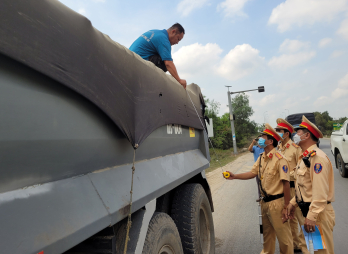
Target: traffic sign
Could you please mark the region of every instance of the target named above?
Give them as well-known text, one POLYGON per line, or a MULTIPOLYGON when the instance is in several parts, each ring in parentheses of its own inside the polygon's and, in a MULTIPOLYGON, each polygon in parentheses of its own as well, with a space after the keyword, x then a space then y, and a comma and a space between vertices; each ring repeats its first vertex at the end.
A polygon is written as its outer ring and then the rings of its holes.
POLYGON ((334 131, 339 130, 341 129, 342 125, 343 124, 337 123, 333 123, 333 127, 334 131))

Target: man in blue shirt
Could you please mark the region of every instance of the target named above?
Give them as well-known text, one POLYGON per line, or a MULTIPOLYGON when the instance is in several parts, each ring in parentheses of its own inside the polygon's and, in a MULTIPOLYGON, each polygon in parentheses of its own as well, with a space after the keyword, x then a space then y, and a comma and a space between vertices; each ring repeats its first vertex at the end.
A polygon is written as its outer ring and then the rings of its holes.
MULTIPOLYGON (((258 143, 258 139, 261 135, 256 139, 254 139, 250 145, 248 149, 252 154, 253 152, 254 158, 255 163, 260 154, 264 152, 264 149, 259 146, 258 143)), ((258 194, 260 198, 260 192, 259 181, 258 176, 256 176, 256 180, 258 187, 258 194)), ((255 200, 258 202, 261 200, 259 199, 255 200)))
POLYGON ((129 49, 134 52, 140 55, 144 59, 153 62, 157 67, 161 68, 165 72, 168 70, 173 77, 186 89, 186 80, 180 78, 178 74, 172 58, 171 51, 171 46, 179 43, 183 39, 185 32, 184 28, 178 23, 173 25, 173 26, 166 30, 151 30, 143 34, 136 40, 132 44, 129 49))
POLYGON ((260 154, 264 152, 264 149, 258 146, 260 145, 257 145, 258 141, 258 140, 259 139, 254 139, 250 145, 248 149, 252 154, 253 152, 254 158, 255 163, 258 158, 260 154))

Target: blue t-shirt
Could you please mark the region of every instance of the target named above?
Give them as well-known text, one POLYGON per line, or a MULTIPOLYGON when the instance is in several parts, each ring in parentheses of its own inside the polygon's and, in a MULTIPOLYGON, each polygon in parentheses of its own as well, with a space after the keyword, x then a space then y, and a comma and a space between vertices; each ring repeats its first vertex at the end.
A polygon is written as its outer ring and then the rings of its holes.
POLYGON ((258 158, 261 152, 262 154, 264 151, 264 149, 257 146, 253 146, 253 151, 254 159, 255 163, 258 158))
POLYGON ((141 56, 143 59, 148 60, 151 55, 159 54, 164 62, 166 60, 173 61, 171 54, 171 46, 167 30, 163 30, 151 30, 147 32, 142 35, 136 40, 132 44, 129 49, 134 52, 141 56))

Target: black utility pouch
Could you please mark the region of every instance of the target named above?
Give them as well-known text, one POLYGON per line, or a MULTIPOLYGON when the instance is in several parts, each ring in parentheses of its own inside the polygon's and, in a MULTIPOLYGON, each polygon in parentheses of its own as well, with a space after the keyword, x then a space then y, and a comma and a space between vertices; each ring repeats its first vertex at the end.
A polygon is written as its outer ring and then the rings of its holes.
POLYGON ((304 217, 306 218, 309 211, 309 208, 311 204, 310 202, 305 202, 301 201, 297 203, 304 217))

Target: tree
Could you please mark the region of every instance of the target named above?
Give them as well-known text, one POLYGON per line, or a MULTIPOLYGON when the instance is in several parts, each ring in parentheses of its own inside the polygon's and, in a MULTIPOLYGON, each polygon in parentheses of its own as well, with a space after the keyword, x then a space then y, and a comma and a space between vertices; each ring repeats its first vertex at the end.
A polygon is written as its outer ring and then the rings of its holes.
POLYGON ((220 103, 215 101, 216 100, 211 100, 209 99, 205 96, 203 96, 205 103, 207 107, 206 108, 205 115, 209 118, 213 118, 213 119, 218 117, 218 115, 221 103, 220 105, 220 103))
POLYGON ((250 121, 250 117, 254 112, 252 108, 249 104, 249 100, 248 96, 244 93, 241 93, 232 98, 232 105, 235 117, 235 129, 237 142, 237 146, 240 147, 244 146, 246 143, 248 138, 252 135, 256 133, 257 133, 257 125, 254 121, 250 121))
MULTIPOLYGON (((258 125, 254 121, 250 121, 249 117, 253 114, 253 110, 250 106, 248 96, 244 94, 239 94, 232 99, 232 105, 234 110, 235 120, 235 127, 237 143, 237 147, 242 147, 248 142, 248 138, 253 134, 257 133, 258 129, 258 125)), ((220 107, 220 103, 209 99, 204 96, 204 99, 207 106, 206 111, 206 116, 213 119, 214 127, 214 138, 212 138, 212 142, 214 147, 225 150, 233 147, 232 135, 231 130, 230 117, 229 113, 226 113, 219 118, 218 114, 220 107)))
POLYGON ((314 112, 316 124, 317 126, 321 131, 324 135, 331 135, 331 134, 333 130, 333 123, 344 123, 348 118, 346 117, 341 117, 337 120, 335 120, 329 115, 328 111, 325 111, 321 113, 319 112, 314 112))

